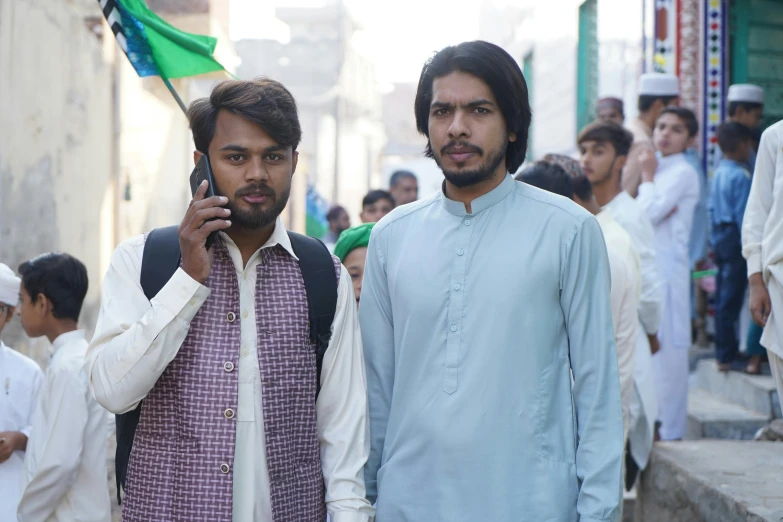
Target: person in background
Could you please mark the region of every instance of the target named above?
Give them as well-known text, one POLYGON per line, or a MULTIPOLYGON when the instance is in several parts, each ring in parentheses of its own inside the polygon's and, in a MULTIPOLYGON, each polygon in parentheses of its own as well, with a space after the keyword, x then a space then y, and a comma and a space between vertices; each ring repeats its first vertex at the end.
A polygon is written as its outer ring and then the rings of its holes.
MULTIPOLYGON (((6 345, 0 340, 0 521, 8 522, 17 520, 17 508, 21 495, 21 487, 24 465, 24 457, 31 431, 33 416, 44 380, 43 374, 37 363, 6 345)), ((4 328, 13 318, 18 301, 21 281, 7 265, 0 263, 0 335, 4 328)))
POLYGON ((660 349, 653 358, 657 385, 659 416, 661 423, 660 436, 662 440, 682 439, 685 434, 687 417, 688 373, 688 353, 691 346, 691 325, 690 302, 691 274, 688 248, 694 213, 699 197, 698 173, 689 165, 684 153, 692 144, 698 131, 698 123, 693 112, 685 108, 669 107, 663 110, 655 126, 653 141, 661 156, 660 162, 652 151, 645 151, 640 158, 642 169, 642 181, 637 199, 654 225, 656 257, 662 292, 663 315, 659 332, 660 349))
POLYGON ((334 246, 342 232, 350 227, 350 219, 348 213, 342 206, 334 205, 330 209, 326 215, 329 229, 326 235, 322 240, 329 250, 333 251, 334 246))
POLYGON ((603 97, 598 100, 596 105, 597 115, 597 120, 605 122, 613 122, 621 126, 623 125, 625 119, 624 108, 624 103, 621 99, 614 97, 603 97))
POLYGON ((367 252, 370 236, 375 223, 366 223, 361 225, 351 228, 343 232, 337 242, 334 249, 334 255, 338 257, 350 275, 357 304, 359 304, 367 252))
POLYGON ((638 84, 638 116, 629 122, 626 126, 633 136, 634 140, 625 166, 623 170, 622 181, 623 187, 633 198, 637 196, 641 178, 640 154, 644 151, 654 151, 653 137, 653 128, 662 112, 667 106, 677 105, 679 97, 679 81, 676 75, 658 73, 647 73, 640 76, 638 84))
MULTIPOLYGON (((747 286, 747 264, 742 255, 741 228, 751 186, 751 174, 747 165, 753 143, 753 135, 751 129, 739 123, 727 121, 718 128, 717 137, 723 156, 713 174, 708 205, 711 231, 710 238, 717 266, 717 300, 715 312, 715 339, 717 363, 720 371, 730 371, 733 362, 739 358, 739 344, 737 335, 740 315, 747 286)), ((760 356, 756 355, 752 362, 757 367, 760 363, 760 356)))
POLYGON ((759 342, 767 349, 771 371, 777 387, 779 397, 783 397, 783 191, 783 121, 779 121, 764 131, 761 138, 749 196, 742 225, 742 237, 743 255, 747 261, 750 292, 750 307, 753 321, 764 330, 759 342))
POLYGON ((558 165, 539 161, 516 176, 517 180, 570 199, 595 216, 601 226, 608 253, 611 276, 611 289, 610 298, 617 354, 625 433, 627 438, 630 416, 630 410, 634 392, 634 355, 637 338, 637 313, 641 284, 641 275, 639 259, 630 237, 620 224, 616 222, 609 211, 601 208, 594 198, 590 182, 585 176, 571 176, 558 165))
MULTIPOLYGON (((729 87, 726 97, 728 120, 745 126, 757 133, 763 117, 764 101, 764 90, 759 86, 751 84, 734 84, 729 87)), ((752 146, 747 163, 750 173, 753 174, 757 155, 758 145, 757 139, 752 146)), ((719 148, 716 152, 715 164, 716 166, 722 157, 722 153, 719 148)))
POLYGON ((418 181, 416 176, 412 172, 404 170, 400 170, 393 173, 390 179, 390 186, 389 191, 394 199, 396 206, 407 204, 418 200, 418 181))
POLYGON ((362 202, 362 209, 360 216, 362 223, 375 223, 388 214, 395 208, 395 201, 391 194, 387 191, 378 189, 379 190, 372 190, 365 195, 362 202))
POLYGON ((78 320, 88 286, 87 269, 80 261, 65 253, 48 253, 23 263, 18 270, 22 278, 18 311, 24 331, 31 338, 45 336, 52 344, 52 355, 46 371, 46 387, 34 415, 24 463, 23 490, 17 513, 19 522, 73 522, 105 522, 111 519, 111 513, 107 475, 107 413, 91 395, 84 360, 88 345, 84 331, 78 329, 78 320))
POLYGON ((527 86, 518 62, 503 49, 489 42, 475 41, 443 48, 424 64, 414 104, 417 129, 428 138, 426 152, 444 173, 442 189, 425 199, 396 209, 374 227, 368 248, 359 314, 367 368, 371 442, 370 456, 364 471, 369 500, 377 502, 377 521, 482 521, 555 520, 559 522, 618 521, 620 512, 623 440, 622 408, 610 300, 610 271, 600 226, 594 217, 571 201, 515 181, 511 176, 525 159, 531 115, 527 86))
POLYGON ((656 263, 653 226, 643 207, 621 187, 621 174, 634 137, 621 126, 611 122, 595 122, 583 128, 577 139, 580 155, 579 164, 591 184, 596 201, 601 207, 610 211, 612 216, 629 234, 640 260, 642 284, 638 310, 638 320, 634 372, 634 394, 630 412, 630 423, 626 461, 626 488, 630 489, 638 472, 646 467, 655 437, 655 428, 658 412, 652 357, 659 349, 657 334, 660 326, 661 300, 660 282, 656 263))

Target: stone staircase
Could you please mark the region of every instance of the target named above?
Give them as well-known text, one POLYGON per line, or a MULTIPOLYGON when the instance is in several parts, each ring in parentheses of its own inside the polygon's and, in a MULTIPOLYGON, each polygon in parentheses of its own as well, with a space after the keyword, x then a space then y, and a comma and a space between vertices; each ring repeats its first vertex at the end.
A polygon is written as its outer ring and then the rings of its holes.
POLYGON ((757 431, 766 425, 773 419, 782 417, 780 401, 772 377, 767 375, 753 376, 738 372, 719 372, 713 358, 699 358, 695 363, 695 371, 692 375, 688 406, 688 424, 685 438, 690 440, 707 438, 714 439, 751 440, 757 431))

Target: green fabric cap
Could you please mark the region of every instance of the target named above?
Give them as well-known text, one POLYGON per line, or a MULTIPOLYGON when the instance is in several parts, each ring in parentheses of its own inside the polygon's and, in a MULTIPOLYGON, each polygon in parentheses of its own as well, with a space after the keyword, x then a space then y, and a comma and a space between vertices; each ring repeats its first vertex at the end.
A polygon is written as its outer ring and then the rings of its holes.
POLYGON ((341 233, 334 247, 334 255, 338 257, 342 262, 351 251, 360 247, 367 247, 369 243, 372 228, 374 227, 375 223, 367 223, 347 229, 341 233))

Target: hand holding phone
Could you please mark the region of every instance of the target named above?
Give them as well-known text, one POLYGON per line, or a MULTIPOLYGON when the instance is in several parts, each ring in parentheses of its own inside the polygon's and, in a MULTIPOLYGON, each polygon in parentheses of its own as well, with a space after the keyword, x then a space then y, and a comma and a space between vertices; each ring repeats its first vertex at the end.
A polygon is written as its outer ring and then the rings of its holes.
MULTIPOLYGON (((215 184, 209 159, 206 154, 202 154, 190 176, 190 184, 192 196, 195 196, 200 186, 205 182, 208 184, 204 197, 209 198, 217 195, 215 188, 215 184)), ((217 238, 217 232, 215 231, 208 236, 205 247, 209 250, 217 238)))

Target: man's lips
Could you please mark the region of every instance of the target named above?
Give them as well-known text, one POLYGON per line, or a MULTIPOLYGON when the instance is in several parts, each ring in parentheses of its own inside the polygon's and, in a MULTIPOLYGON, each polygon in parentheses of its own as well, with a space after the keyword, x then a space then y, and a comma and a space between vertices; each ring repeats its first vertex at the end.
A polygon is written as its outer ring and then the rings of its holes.
POLYGON ((241 197, 246 202, 250 204, 259 204, 263 203, 267 200, 268 196, 266 194, 256 193, 248 194, 241 197))
POLYGON ((467 160, 477 153, 467 149, 463 149, 461 150, 453 150, 446 153, 453 161, 458 162, 463 162, 467 160))

